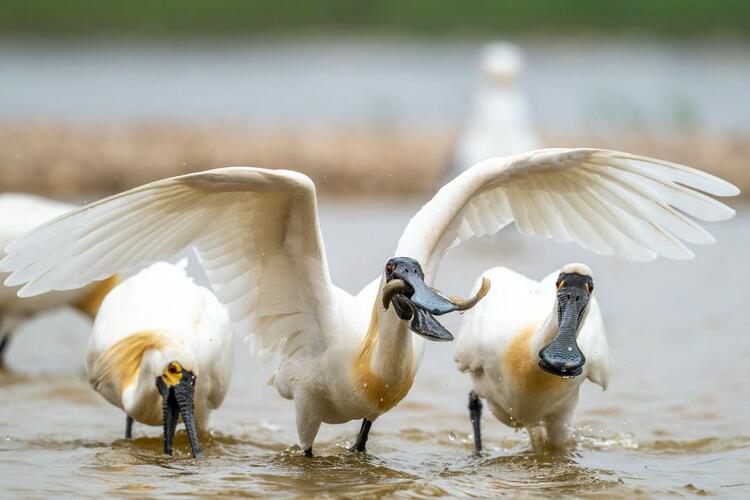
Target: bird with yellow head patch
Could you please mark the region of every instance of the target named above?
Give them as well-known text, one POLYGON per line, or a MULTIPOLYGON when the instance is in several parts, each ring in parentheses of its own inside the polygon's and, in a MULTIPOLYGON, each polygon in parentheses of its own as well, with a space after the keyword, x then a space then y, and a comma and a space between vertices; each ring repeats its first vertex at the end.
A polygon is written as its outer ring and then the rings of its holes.
POLYGON ((92 387, 111 403, 126 412, 126 437, 131 438, 133 420, 148 425, 164 425, 164 453, 172 454, 177 423, 181 419, 185 426, 194 458, 202 455, 198 439, 198 431, 207 429, 210 412, 221 405, 230 381, 232 324, 225 309, 209 289, 196 285, 186 274, 184 261, 177 265, 159 261, 124 281, 105 298, 93 327, 87 359, 87 371, 92 387))

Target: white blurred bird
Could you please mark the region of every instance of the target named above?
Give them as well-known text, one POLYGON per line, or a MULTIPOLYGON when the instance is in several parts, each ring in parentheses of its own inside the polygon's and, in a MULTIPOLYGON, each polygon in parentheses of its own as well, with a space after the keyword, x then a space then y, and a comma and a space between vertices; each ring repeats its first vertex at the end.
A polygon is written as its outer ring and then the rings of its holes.
MULTIPOLYGON (((594 251, 648 260, 660 254, 682 259, 693 255, 677 238, 702 244, 713 239, 683 213, 710 220, 728 218, 734 211, 695 190, 700 189, 716 195, 736 195, 735 187, 708 174, 667 162, 596 149, 557 149, 536 151, 508 158, 491 158, 476 165, 443 187, 411 220, 402 235, 393 258, 386 262, 384 273, 354 297, 331 283, 319 225, 314 185, 308 177, 292 171, 231 167, 161 180, 94 203, 46 224, 8 246, 0 270, 13 272, 6 284, 25 284, 18 294, 33 295, 53 289, 75 288, 124 268, 142 266, 173 255, 193 244, 214 290, 242 331, 252 332, 261 350, 282 354, 273 382, 281 396, 294 400, 300 445, 309 455, 321 423, 341 423, 362 417, 362 428, 353 449, 363 452, 372 422, 397 404, 409 392, 422 357, 423 341, 408 330, 430 340, 452 340, 452 336, 433 316, 470 308, 487 292, 487 283, 469 300, 449 299, 431 287, 444 253, 468 238, 494 233, 514 220, 523 233, 536 233, 579 244, 594 251)), ((406 172, 400 182, 410 182, 406 172)))
POLYGON ((540 148, 540 142, 531 117, 530 108, 523 90, 521 79, 524 63, 523 54, 520 48, 508 42, 495 42, 485 45, 482 49, 480 59, 479 76, 474 95, 470 114, 465 128, 458 141, 453 161, 453 173, 457 174, 485 158, 511 156, 540 148))
POLYGON ((211 291, 194 283, 184 270, 187 264, 185 259, 176 265, 160 262, 153 264, 118 285, 104 300, 93 327, 86 363, 87 373, 92 387, 108 401, 126 412, 126 439, 131 437, 133 420, 148 425, 164 425, 164 452, 172 455, 172 444, 178 419, 184 422, 194 457, 201 456, 197 430, 207 430, 211 412, 223 403, 230 381, 232 360, 231 347, 233 326, 225 309, 211 291))
MULTIPOLYGON (((47 311, 58 306, 72 306, 93 320, 100 304, 104 297, 119 281, 118 275, 80 289, 63 292, 56 292, 28 298, 17 297, 18 288, 0 287, 0 367, 4 364, 6 352, 14 330, 26 319, 37 313, 47 311)), ((76 208, 76 206, 29 194, 13 193, 0 194, 0 248, 4 248, 9 243, 39 225, 76 208)), ((3 273, 0 277, 4 280, 8 275, 3 273)))

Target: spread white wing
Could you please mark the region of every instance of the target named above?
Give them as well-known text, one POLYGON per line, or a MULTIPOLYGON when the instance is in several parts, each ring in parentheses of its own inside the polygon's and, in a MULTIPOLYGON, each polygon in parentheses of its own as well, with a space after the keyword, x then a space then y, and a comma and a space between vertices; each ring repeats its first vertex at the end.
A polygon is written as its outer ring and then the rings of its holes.
POLYGON ((290 354, 301 348, 320 349, 327 343, 320 325, 319 309, 330 307, 331 283, 319 228, 314 183, 298 172, 240 167, 229 167, 157 181, 80 208, 43 225, 8 246, 0 268, 12 272, 5 285, 25 284, 18 295, 31 296, 48 291, 77 288, 125 269, 140 268, 158 260, 168 259, 190 245, 194 246, 216 294, 242 332, 254 332, 261 348, 290 354))
POLYGON ((701 192, 719 196, 732 196, 740 193, 736 187, 716 177, 692 168, 664 161, 613 151, 593 149, 545 149, 505 158, 491 158, 478 163, 444 186, 410 221, 399 242, 397 255, 413 257, 422 263, 425 273, 433 280, 443 254, 470 237, 494 234, 513 220, 523 234, 537 234, 563 242, 573 241, 598 254, 613 254, 630 260, 649 261, 660 255, 675 259, 690 259, 694 254, 682 243, 711 244, 715 239, 690 217, 712 222, 730 218, 735 214, 732 209, 701 192))

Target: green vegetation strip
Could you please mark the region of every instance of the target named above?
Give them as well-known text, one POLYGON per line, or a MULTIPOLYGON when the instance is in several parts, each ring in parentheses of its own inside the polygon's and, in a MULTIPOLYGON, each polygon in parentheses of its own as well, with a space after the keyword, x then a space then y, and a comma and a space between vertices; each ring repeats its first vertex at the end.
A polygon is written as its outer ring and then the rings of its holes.
POLYGON ((567 34, 592 31, 610 33, 634 32, 655 35, 675 35, 686 36, 714 34, 750 36, 750 1, 746 0, 483 0, 466 1, 452 0, 142 0, 125 1, 104 0, 0 0, 0 34, 77 35, 118 33, 155 36, 187 36, 200 35, 223 36, 330 31, 401 31, 434 34, 489 34, 522 33, 567 34))

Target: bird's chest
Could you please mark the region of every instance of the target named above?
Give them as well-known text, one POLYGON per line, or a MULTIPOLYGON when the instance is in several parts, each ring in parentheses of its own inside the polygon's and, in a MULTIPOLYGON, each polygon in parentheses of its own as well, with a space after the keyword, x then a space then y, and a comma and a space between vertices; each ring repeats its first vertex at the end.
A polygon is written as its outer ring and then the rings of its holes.
POLYGON ((498 394, 504 409, 513 420, 522 424, 533 423, 557 412, 576 396, 578 387, 583 376, 568 379, 547 373, 538 366, 538 361, 531 351, 531 338, 536 328, 533 324, 512 340, 500 360, 499 382, 502 386, 498 394))
POLYGON ((354 380, 355 388, 366 405, 371 408, 374 413, 379 414, 385 413, 397 405, 408 393, 414 381, 414 370, 409 367, 405 367, 401 376, 384 378, 373 372, 369 366, 355 366, 354 375, 354 380))

